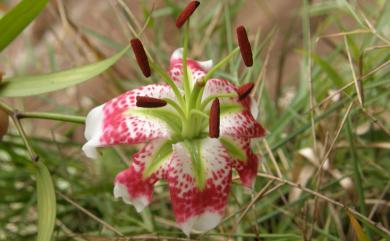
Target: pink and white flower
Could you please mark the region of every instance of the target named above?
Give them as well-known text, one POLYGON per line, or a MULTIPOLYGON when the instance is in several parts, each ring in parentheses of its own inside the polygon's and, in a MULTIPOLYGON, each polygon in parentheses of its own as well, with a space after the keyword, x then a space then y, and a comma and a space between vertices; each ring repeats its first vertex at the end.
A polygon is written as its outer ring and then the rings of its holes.
MULTIPOLYGON (((145 76, 149 76, 152 69, 159 73, 165 83, 142 86, 129 91, 91 110, 87 116, 85 134, 87 141, 82 149, 89 158, 98 157, 98 148, 122 144, 144 144, 143 148, 132 157, 133 161, 130 167, 118 174, 115 181, 114 196, 135 207, 139 213, 152 202, 154 184, 160 180, 167 181, 177 225, 188 235, 193 230, 204 232, 217 226, 223 217, 229 194, 233 168, 237 171, 244 186, 253 187, 260 157, 251 151, 250 143, 253 138, 263 137, 267 131, 254 119, 258 116, 257 103, 249 95, 254 84, 248 84, 238 87, 226 80, 211 77, 222 64, 213 67, 212 61, 197 61, 186 58, 186 44, 184 49, 178 49, 172 54, 167 75, 152 63, 149 67, 148 58, 139 39, 132 39, 131 44, 139 65, 145 76)), ((252 64, 250 46, 246 33, 241 28, 240 46, 246 64, 252 64)), ((178 25, 182 26, 200 3, 194 0, 179 18, 178 25)), ((220 63, 225 63, 241 50, 237 48, 220 63)))
MULTIPOLYGON (((222 218, 227 201, 231 183, 232 169, 236 169, 243 184, 247 187, 251 187, 256 176, 259 158, 250 148, 250 139, 265 136, 265 130, 254 118, 257 114, 256 104, 249 95, 240 101, 236 95, 237 87, 224 79, 209 79, 204 87, 202 101, 211 96, 221 96, 232 93, 232 97, 221 98, 220 131, 220 138, 209 138, 207 134, 208 126, 206 120, 198 126, 199 130, 191 139, 181 135, 183 127, 178 116, 170 105, 157 108, 147 108, 137 107, 137 96, 146 96, 161 99, 167 99, 179 103, 170 86, 166 84, 154 84, 140 87, 129 91, 90 111, 87 117, 85 135, 87 142, 82 148, 88 157, 97 158, 97 148, 121 144, 131 144, 146 143, 142 149, 133 156, 133 162, 131 166, 117 175, 115 183, 114 195, 123 199, 124 202, 134 205, 138 212, 142 211, 152 200, 153 186, 158 180, 167 180, 176 221, 183 231, 187 234, 193 229, 204 231, 214 228, 222 218)), ((196 85, 196 81, 205 76, 210 67, 210 62, 198 62, 188 58, 187 63, 192 77, 190 80, 192 88, 196 85)), ((172 55, 169 75, 180 88, 183 78, 181 48, 172 55)), ((211 103, 208 103, 201 112, 207 113, 211 103)))

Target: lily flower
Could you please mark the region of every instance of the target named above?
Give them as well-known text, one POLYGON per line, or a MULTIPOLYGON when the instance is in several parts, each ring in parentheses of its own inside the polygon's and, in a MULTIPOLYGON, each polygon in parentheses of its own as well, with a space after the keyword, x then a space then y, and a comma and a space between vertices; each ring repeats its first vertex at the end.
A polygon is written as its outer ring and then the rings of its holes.
POLYGON ((226 80, 211 77, 217 70, 240 52, 238 47, 213 68, 212 61, 196 61, 187 57, 188 46, 184 40, 184 48, 178 49, 171 55, 169 68, 167 74, 148 59, 140 41, 136 39, 131 41, 138 63, 143 71, 150 75, 149 66, 162 77, 165 83, 142 86, 129 91, 91 110, 86 119, 85 137, 87 141, 82 149, 89 158, 96 158, 98 154, 97 148, 123 144, 144 144, 143 148, 132 156, 133 161, 130 167, 118 174, 115 179, 114 196, 135 207, 139 213, 152 202, 154 184, 160 180, 167 181, 176 222, 187 236, 193 230, 204 232, 216 227, 222 219, 227 202, 232 180, 232 170, 236 169, 244 186, 252 187, 255 179, 260 157, 251 150, 250 143, 253 138, 263 137, 267 131, 254 119, 258 116, 257 105, 250 94, 254 84, 251 83, 238 87, 226 80))

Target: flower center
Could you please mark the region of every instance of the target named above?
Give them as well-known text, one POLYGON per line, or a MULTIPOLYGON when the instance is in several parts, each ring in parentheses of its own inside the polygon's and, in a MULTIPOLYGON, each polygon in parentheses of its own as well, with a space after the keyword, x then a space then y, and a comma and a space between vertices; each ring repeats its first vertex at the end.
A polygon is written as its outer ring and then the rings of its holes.
POLYGON ((249 94, 253 87, 253 84, 248 84, 241 87, 234 93, 226 93, 208 96, 203 99, 203 94, 207 81, 220 69, 232 59, 240 52, 245 64, 250 67, 253 63, 252 54, 250 44, 244 27, 240 26, 237 29, 237 35, 239 46, 235 49, 211 69, 202 79, 198 80, 191 86, 194 81, 190 79, 192 75, 188 67, 187 58, 189 46, 189 17, 195 10, 199 4, 197 1, 192 2, 179 17, 177 21, 178 28, 184 27, 182 65, 182 79, 183 93, 179 89, 175 82, 153 61, 149 61, 150 57, 144 49, 140 40, 136 38, 131 40, 131 44, 138 63, 145 77, 149 77, 152 70, 158 73, 162 78, 172 89, 175 95, 177 102, 167 98, 159 99, 143 96, 137 97, 137 107, 153 108, 153 116, 168 120, 170 119, 167 113, 155 110, 166 105, 171 106, 175 111, 171 113, 180 120, 180 127, 176 126, 173 128, 175 133, 172 137, 172 142, 202 138, 208 136, 212 138, 219 138, 220 103, 218 98, 225 98, 238 97, 238 100, 242 100, 249 94))

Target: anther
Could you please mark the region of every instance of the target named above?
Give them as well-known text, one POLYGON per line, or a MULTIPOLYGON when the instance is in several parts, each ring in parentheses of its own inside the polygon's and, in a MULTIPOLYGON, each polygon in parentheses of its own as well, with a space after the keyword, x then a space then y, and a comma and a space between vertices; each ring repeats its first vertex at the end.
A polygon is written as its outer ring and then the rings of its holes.
POLYGON ((243 26, 239 26, 236 30, 238 42, 242 58, 245 64, 245 65, 249 67, 253 65, 253 57, 251 47, 247 34, 246 30, 243 26))
POLYGON ((136 58, 138 64, 145 77, 149 77, 151 75, 151 71, 146 53, 143 46, 141 41, 137 38, 135 38, 130 41, 130 43, 136 58))
POLYGON ((220 127, 220 105, 219 100, 217 97, 212 103, 210 111, 209 120, 209 137, 213 138, 217 138, 219 137, 220 127))
POLYGON ((198 1, 191 1, 181 13, 177 18, 176 20, 176 24, 177 28, 181 28, 184 24, 189 18, 193 13, 199 5, 201 3, 198 1))
POLYGON ((252 83, 248 83, 243 85, 237 89, 238 99, 241 100, 242 100, 248 96, 252 90, 254 86, 254 84, 252 83))
POLYGON ((145 96, 137 96, 136 99, 136 105, 137 107, 152 108, 162 107, 166 105, 167 103, 167 102, 161 99, 145 96))

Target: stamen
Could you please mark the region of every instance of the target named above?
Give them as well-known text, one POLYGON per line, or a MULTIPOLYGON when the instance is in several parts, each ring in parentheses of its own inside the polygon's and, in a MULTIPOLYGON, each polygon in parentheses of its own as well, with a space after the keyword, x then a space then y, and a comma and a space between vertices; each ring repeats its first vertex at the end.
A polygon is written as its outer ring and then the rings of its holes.
POLYGON ((136 106, 138 107, 149 108, 153 108, 162 107, 166 105, 167 103, 166 101, 161 99, 145 96, 137 96, 136 99, 136 106))
POLYGON ((176 20, 176 24, 177 28, 181 28, 183 25, 193 13, 199 5, 201 3, 198 1, 191 1, 181 13, 177 18, 176 20))
POLYGON ((236 30, 238 42, 240 49, 241 55, 245 64, 245 65, 249 67, 253 65, 253 57, 251 47, 247 34, 246 30, 243 26, 239 26, 236 30))
POLYGON ((151 72, 147 56, 144 48, 141 41, 137 38, 135 38, 130 41, 130 42, 138 64, 145 77, 149 77, 151 74, 151 72))
POLYGON ((248 96, 252 90, 254 86, 254 84, 252 83, 248 83, 243 85, 237 89, 238 99, 241 100, 242 100, 248 96))
POLYGON ((210 112, 209 123, 209 137, 213 138, 217 138, 219 137, 220 127, 220 105, 219 100, 217 97, 213 102, 211 106, 210 112))

